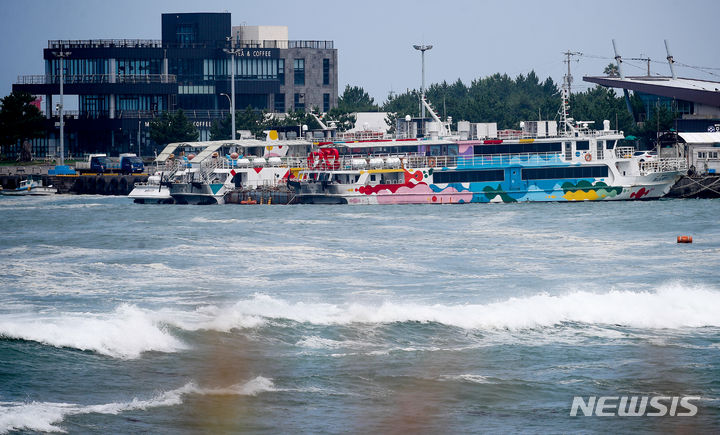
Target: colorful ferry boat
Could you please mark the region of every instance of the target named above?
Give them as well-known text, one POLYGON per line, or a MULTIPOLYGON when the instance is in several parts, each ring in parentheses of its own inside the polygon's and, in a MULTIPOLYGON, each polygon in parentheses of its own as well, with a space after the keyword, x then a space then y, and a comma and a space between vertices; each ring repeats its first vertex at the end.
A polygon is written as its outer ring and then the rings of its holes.
POLYGON ((610 130, 609 121, 598 131, 589 128, 590 122, 577 122, 567 116, 567 94, 563 89, 562 123, 559 129, 556 121, 534 121, 521 123, 522 130, 509 132, 487 131, 485 138, 447 136, 447 123, 442 123, 429 106, 435 125, 428 129, 431 133, 429 138, 413 139, 382 139, 364 142, 319 143, 320 150, 308 156, 308 169, 298 172, 297 178, 287 183, 295 190, 298 201, 304 203, 367 204, 397 204, 553 201, 624 200, 653 199, 663 197, 688 168, 683 159, 636 155, 633 147, 620 146, 624 136, 621 131, 610 130))

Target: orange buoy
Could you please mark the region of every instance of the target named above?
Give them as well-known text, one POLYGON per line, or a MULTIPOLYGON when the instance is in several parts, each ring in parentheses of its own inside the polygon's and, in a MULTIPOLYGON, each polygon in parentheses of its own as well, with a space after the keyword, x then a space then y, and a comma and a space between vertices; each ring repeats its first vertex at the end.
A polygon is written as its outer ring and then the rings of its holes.
POLYGON ((692 237, 690 236, 678 236, 677 239, 677 243, 692 243, 692 237))

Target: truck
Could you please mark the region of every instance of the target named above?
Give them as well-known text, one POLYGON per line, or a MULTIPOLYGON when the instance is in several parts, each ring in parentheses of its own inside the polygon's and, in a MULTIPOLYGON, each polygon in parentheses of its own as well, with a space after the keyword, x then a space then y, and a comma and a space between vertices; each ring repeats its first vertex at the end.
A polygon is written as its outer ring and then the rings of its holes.
POLYGON ((89 154, 85 161, 76 162, 75 167, 76 171, 83 173, 118 173, 127 174, 142 173, 144 170, 144 165, 142 161, 136 154, 130 153, 119 154, 119 157, 109 157, 105 154, 89 154))

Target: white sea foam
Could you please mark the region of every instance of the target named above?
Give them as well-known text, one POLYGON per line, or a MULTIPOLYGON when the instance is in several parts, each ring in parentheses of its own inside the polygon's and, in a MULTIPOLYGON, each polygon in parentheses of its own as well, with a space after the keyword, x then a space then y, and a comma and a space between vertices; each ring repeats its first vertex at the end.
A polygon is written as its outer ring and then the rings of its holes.
POLYGON ((346 304, 291 302, 260 294, 226 308, 206 307, 197 312, 205 318, 201 321, 176 322, 177 326, 192 329, 208 328, 224 330, 259 326, 266 319, 282 319, 305 323, 328 325, 360 323, 433 322, 469 329, 522 329, 552 326, 567 323, 578 323, 596 325, 620 325, 639 328, 671 328, 720 326, 720 291, 701 287, 690 287, 679 284, 670 284, 653 291, 638 292, 613 290, 602 293, 575 291, 560 295, 540 294, 527 297, 510 298, 504 301, 482 304, 449 305, 386 301, 378 305, 357 303, 346 304))
POLYGON ((463 382, 484 384, 493 383, 485 376, 473 374, 462 374, 460 375, 451 375, 441 376, 439 380, 448 381, 458 381, 463 382))
POLYGON ((122 304, 114 312, 103 314, 77 313, 68 313, 49 315, 38 314, 8 315, 0 316, 0 336, 34 341, 58 347, 68 347, 96 352, 114 357, 130 359, 139 357, 142 352, 149 351, 174 352, 186 347, 181 341, 167 332, 159 322, 154 321, 149 313, 132 305, 122 304))
POLYGON ((46 432, 66 432, 63 428, 58 426, 66 416, 91 413, 116 415, 126 411, 141 410, 152 408, 178 405, 183 402, 183 397, 190 394, 205 395, 226 395, 253 396, 265 392, 279 391, 270 379, 259 376, 250 381, 224 388, 201 388, 192 381, 177 389, 160 393, 148 399, 143 400, 135 398, 127 402, 117 402, 94 405, 82 405, 62 403, 42 402, 21 403, 17 402, 0 402, 0 434, 23 429, 46 432))
POLYGON ((190 220, 190 222, 197 223, 239 223, 242 221, 239 219, 230 218, 228 219, 212 219, 204 217, 195 217, 190 220))

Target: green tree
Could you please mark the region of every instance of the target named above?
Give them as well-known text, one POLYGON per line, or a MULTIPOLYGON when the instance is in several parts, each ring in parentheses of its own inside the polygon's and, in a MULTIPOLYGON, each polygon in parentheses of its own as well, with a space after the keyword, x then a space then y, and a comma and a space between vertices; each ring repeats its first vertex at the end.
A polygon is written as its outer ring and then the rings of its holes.
POLYGON ((677 114, 670 109, 665 105, 659 103, 650 107, 650 116, 645 123, 639 123, 637 127, 630 131, 648 148, 654 146, 659 133, 669 131, 673 126, 673 122, 677 114))
POLYGON ((231 139, 232 135, 232 125, 231 116, 228 114, 225 118, 218 120, 213 121, 211 126, 210 133, 210 140, 224 140, 231 139))
POLYGON ((343 93, 338 99, 338 109, 345 113, 360 112, 379 111, 379 107, 375 103, 373 98, 360 87, 347 85, 343 93))
POLYGON ((616 64, 610 63, 604 69, 604 74, 610 77, 615 77, 619 76, 619 72, 618 68, 616 64))
POLYGON ((609 89, 598 85, 583 92, 575 93, 570 96, 570 109, 572 117, 577 120, 590 121, 594 121, 595 128, 601 129, 603 124, 603 120, 607 120, 611 121, 611 125, 615 125, 617 120, 616 129, 626 132, 632 131, 634 127, 634 121, 632 116, 628 113, 626 104, 623 97, 617 95, 613 89, 609 89))
POLYGON ((396 116, 404 118, 407 114, 412 117, 419 116, 419 91, 412 90, 405 93, 392 96, 388 96, 387 101, 382 106, 382 111, 394 113, 396 116))
POLYGON ((0 100, 0 145, 10 145, 36 138, 45 136, 45 118, 35 105, 29 104, 35 99, 32 95, 22 92, 14 92, 0 100))
POLYGON ((323 122, 326 126, 335 125, 338 131, 343 132, 353 128, 355 124, 356 120, 356 116, 350 113, 344 111, 339 108, 333 108, 325 114, 323 118, 323 122))
POLYGON ((150 136, 153 141, 162 145, 170 143, 181 142, 190 142, 197 141, 199 134, 197 129, 187 118, 182 109, 180 109, 174 113, 163 112, 160 118, 150 122, 150 136))

